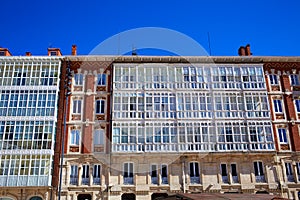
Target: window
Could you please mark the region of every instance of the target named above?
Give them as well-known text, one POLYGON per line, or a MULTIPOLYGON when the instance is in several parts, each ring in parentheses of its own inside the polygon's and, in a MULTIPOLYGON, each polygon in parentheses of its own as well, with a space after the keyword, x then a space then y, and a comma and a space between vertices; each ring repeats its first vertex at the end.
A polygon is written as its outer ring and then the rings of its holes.
POLYGON ((94 139, 93 137, 94 141, 94 145, 104 145, 104 133, 105 133, 104 129, 98 129, 94 131, 94 139))
POLYGON ((105 110, 105 100, 96 100, 96 114, 104 114, 105 110))
POLYGON ((162 166, 161 164, 161 170, 162 184, 168 184, 168 172, 167 165, 163 164, 162 166))
POLYGON ((5 56, 5 51, 0 51, 0 56, 5 56))
POLYGON ((82 100, 73 100, 73 114, 80 114, 81 112, 81 110, 82 100))
POLYGON ((191 162, 190 165, 190 182, 193 184, 200 183, 199 168, 199 163, 197 162, 191 162))
POLYGON ((282 101, 279 99, 274 99, 273 101, 275 112, 276 113, 282 113, 283 109, 282 111, 282 101))
POLYGON ((97 79, 97 85, 100 86, 105 86, 106 84, 106 74, 98 74, 97 79))
POLYGON ((71 165, 70 174, 70 184, 76 185, 78 180, 78 166, 76 165, 71 165))
POLYGON ((100 185, 101 177, 101 165, 94 165, 93 170, 93 183, 96 185, 100 185))
POLYGON ((73 145, 79 145, 80 130, 73 129, 72 131, 71 129, 71 133, 70 144, 73 145))
POLYGON ((50 51, 50 56, 57 56, 57 52, 55 51, 50 51))
MULTIPOLYGON (((150 170, 151 182, 153 184, 158 184, 158 175, 159 171, 158 168, 159 166, 155 164, 153 164, 150 166, 150 170)), ((160 169, 161 177, 162 180, 161 181, 162 184, 168 184, 168 178, 167 165, 163 164, 162 164, 160 169)))
POLYGON ((299 80, 298 75, 294 74, 291 74, 290 76, 291 84, 292 86, 296 86, 299 85, 299 80))
POLYGON ((83 84, 83 74, 80 74, 78 73, 74 75, 74 85, 77 86, 82 86, 83 84))
POLYGON ((287 178, 289 182, 294 182, 293 172, 292 168, 292 164, 290 162, 286 162, 288 163, 285 163, 286 173, 287 178))
POLYGON ((225 164, 221 164, 221 174, 223 183, 228 183, 228 178, 227 169, 227 165, 225 164))
POLYGON ((295 102, 296 110, 299 114, 300 110, 300 99, 296 99, 295 102))
POLYGON ((151 165, 151 183, 154 184, 158 184, 158 178, 157 165, 153 164, 155 165, 151 165))
POLYGON ((231 166, 231 171, 232 179, 233 183, 238 183, 238 179, 237 170, 236 164, 232 163, 231 166))
POLYGON ((296 165, 298 178, 298 181, 300 181, 300 162, 297 162, 296 165))
POLYGON ((82 184, 87 185, 89 184, 89 165, 83 165, 82 168, 82 184))
POLYGON ((278 80, 277 75, 273 74, 270 74, 269 76, 270 84, 273 85, 278 85, 278 80))
POLYGON ((284 143, 284 144, 288 143, 286 129, 284 128, 278 128, 277 131, 278 131, 278 135, 280 143, 284 143))
POLYGON ((133 163, 124 163, 124 169, 123 174, 124 180, 124 184, 133 184, 133 163))
POLYGON ((256 182, 265 182, 264 174, 263 169, 263 163, 260 161, 255 161, 254 164, 254 171, 256 179, 256 182))
POLYGON ((90 166, 88 165, 82 165, 82 176, 81 174, 82 179, 85 179, 91 177, 89 176, 90 170, 90 166))

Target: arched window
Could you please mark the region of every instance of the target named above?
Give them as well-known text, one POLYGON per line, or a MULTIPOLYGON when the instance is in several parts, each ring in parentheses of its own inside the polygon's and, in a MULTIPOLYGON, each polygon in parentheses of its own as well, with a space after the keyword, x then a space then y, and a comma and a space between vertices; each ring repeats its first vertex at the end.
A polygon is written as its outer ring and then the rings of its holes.
POLYGON ((29 199, 31 200, 42 200, 42 198, 38 196, 34 196, 29 199))
POLYGON ((15 200, 13 198, 7 197, 0 197, 0 200, 15 200))

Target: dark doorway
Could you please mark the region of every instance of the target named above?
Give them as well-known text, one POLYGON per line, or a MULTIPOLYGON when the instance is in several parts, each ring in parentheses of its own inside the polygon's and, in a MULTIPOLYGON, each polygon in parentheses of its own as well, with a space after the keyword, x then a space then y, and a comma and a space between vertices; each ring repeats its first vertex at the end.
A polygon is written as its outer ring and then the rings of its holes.
POLYGON ((122 200, 135 200, 136 199, 135 194, 130 193, 126 193, 122 195, 122 200))
POLYGON ((79 194, 77 198, 77 200, 92 200, 92 198, 90 194, 79 194))
POLYGON ((257 191, 256 194, 270 194, 266 191, 257 191))
POLYGON ((160 200, 168 197, 168 194, 164 193, 153 193, 151 197, 151 200, 160 200))

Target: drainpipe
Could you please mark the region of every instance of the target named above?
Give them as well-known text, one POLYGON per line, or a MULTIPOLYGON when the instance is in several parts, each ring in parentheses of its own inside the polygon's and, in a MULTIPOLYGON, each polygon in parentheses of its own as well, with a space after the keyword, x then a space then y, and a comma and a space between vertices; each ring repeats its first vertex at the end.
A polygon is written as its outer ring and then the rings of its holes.
POLYGON ((186 193, 186 182, 185 167, 185 157, 183 157, 182 160, 182 175, 183 189, 183 193, 186 193))

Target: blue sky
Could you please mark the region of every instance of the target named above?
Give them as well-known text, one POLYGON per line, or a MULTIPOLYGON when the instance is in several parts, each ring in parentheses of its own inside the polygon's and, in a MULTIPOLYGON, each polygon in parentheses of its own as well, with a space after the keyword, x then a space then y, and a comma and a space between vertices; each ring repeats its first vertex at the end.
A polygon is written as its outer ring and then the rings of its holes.
POLYGON ((300 0, 281 1, 277 0, 250 0, 246 1, 236 0, 209 0, 205 1, 197 0, 132 0, 128 1, 116 0, 88 0, 84 1, 68 0, 28 0, 24 1, 18 0, 7 0, 1 2, 0 11, 2 18, 0 25, 1 29, 0 38, 0 46, 9 48, 13 55, 24 55, 26 51, 30 51, 34 55, 46 55, 48 46, 61 48, 63 55, 70 55, 72 43, 78 45, 78 54, 82 55, 87 54, 102 41, 120 32, 139 27, 159 27, 171 29, 182 33, 194 39, 208 51, 208 45, 207 32, 210 36, 212 55, 237 55, 237 49, 242 45, 250 44, 253 55, 288 56, 299 56, 300 38, 300 0))

